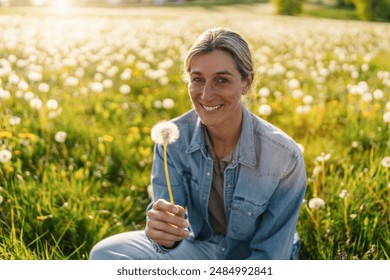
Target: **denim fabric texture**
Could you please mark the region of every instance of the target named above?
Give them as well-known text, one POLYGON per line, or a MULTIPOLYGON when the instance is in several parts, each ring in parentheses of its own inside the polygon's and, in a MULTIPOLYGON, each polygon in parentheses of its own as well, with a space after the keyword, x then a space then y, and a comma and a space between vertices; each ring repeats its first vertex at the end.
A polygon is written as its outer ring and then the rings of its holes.
MULTIPOLYGON (((224 175, 224 202, 227 225, 227 230, 223 246, 224 259, 298 259, 297 246, 300 242, 299 237, 296 233, 296 229, 299 212, 306 189, 306 173, 304 161, 301 149, 291 138, 278 128, 251 113, 244 107, 241 136, 234 152, 232 160, 225 170, 224 175), (294 235, 299 238, 294 242, 294 235), (293 250, 293 240, 295 245, 293 250)), ((167 149, 169 172, 175 203, 181 205, 187 209, 187 215, 190 226, 190 239, 199 240, 208 240, 214 236, 208 212, 208 206, 213 170, 213 161, 205 146, 205 127, 193 110, 173 120, 180 130, 180 137, 176 142, 168 145, 167 149)), ((154 149, 154 157, 151 178, 153 189, 153 200, 146 210, 151 208, 153 202, 161 198, 169 201, 163 161, 163 146, 157 144, 154 149)), ((164 253, 170 252, 165 248, 153 244, 157 252, 164 253)), ((178 250, 180 246, 171 250, 178 250)))

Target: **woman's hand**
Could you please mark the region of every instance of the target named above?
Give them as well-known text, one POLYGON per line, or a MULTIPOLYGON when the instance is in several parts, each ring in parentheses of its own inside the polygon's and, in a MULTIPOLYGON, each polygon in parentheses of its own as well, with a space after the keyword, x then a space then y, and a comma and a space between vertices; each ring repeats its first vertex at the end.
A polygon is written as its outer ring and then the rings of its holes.
POLYGON ((179 205, 173 205, 165 200, 161 199, 154 203, 152 209, 147 212, 147 219, 145 233, 147 237, 148 237, 159 245, 169 248, 173 246, 176 242, 180 241, 189 236, 189 232, 186 228, 189 226, 188 221, 185 220, 185 212, 184 208, 179 205))

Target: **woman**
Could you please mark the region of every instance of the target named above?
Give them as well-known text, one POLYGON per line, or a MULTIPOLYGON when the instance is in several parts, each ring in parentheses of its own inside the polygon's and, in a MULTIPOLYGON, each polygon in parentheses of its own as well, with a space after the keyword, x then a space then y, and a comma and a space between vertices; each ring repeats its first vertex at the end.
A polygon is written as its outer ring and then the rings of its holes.
POLYGON ((127 232, 110 237, 98 243, 91 252, 91 259, 294 259, 298 258, 299 245, 296 227, 300 207, 306 188, 306 174, 302 153, 296 143, 279 129, 250 113, 241 103, 241 96, 247 94, 253 82, 254 76, 251 54, 247 43, 238 33, 220 27, 204 32, 195 42, 188 54, 185 64, 189 79, 188 90, 194 109, 173 120, 180 130, 180 138, 168 148, 169 173, 175 204, 170 204, 165 177, 162 145, 156 145, 151 178, 155 198, 147 209, 147 219, 145 231, 127 232))

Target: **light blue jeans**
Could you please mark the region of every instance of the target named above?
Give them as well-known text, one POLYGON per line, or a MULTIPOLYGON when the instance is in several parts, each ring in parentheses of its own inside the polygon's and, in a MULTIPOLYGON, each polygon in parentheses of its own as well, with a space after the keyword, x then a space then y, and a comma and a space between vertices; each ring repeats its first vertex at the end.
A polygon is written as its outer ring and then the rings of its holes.
MULTIPOLYGON (((186 239, 184 239, 180 246, 164 254, 156 253, 156 252, 151 243, 145 235, 143 230, 139 231, 133 231, 117 234, 107 238, 101 241, 95 245, 90 254, 90 259, 93 260, 223 260, 224 258, 223 250, 224 246, 222 245, 224 240, 224 236, 215 236, 207 241, 201 241, 186 239)), ((293 253, 292 251, 291 259, 299 259, 300 239, 297 233, 294 237, 293 253)))

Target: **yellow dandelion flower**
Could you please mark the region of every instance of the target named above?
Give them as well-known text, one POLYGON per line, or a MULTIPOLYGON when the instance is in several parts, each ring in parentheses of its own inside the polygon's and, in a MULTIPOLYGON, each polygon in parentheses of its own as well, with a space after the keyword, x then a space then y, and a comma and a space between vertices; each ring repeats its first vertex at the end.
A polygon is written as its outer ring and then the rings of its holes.
POLYGON ((12 137, 12 133, 11 133, 7 131, 0 131, 0 138, 4 138, 11 139, 12 137))
POLYGON ((113 142, 114 138, 112 136, 108 135, 104 135, 102 136, 103 142, 108 142, 109 143, 113 142))

